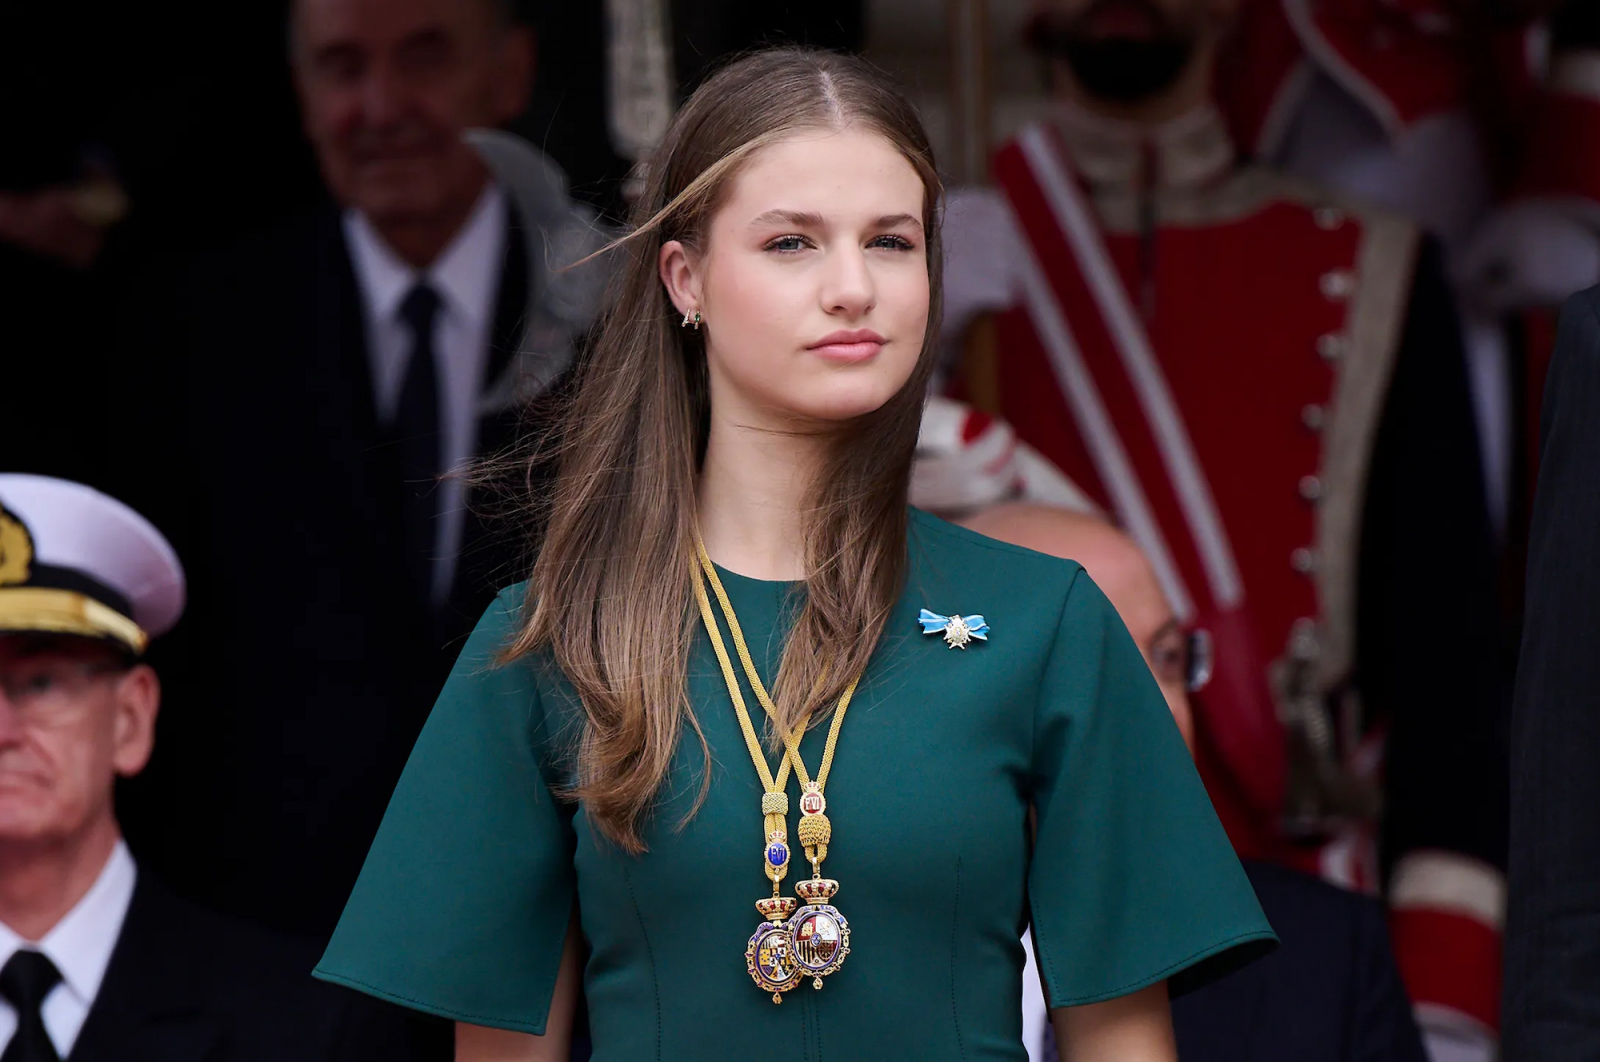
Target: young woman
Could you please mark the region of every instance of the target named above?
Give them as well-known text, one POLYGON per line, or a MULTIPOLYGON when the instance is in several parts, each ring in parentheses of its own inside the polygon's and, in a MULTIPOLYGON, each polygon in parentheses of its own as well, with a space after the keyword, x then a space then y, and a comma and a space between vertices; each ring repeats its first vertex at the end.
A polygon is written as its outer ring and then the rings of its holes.
POLYGON ((564 1060, 580 978, 598 1060, 1019 1059, 1020 930, 1031 921, 1060 1039, 1079 1062, 1172 1060, 1167 996, 1271 947, 1272 934, 1215 819, 1157 687, 1108 603, 1077 565, 1006 546, 906 509, 907 485, 939 309, 939 185, 926 137, 908 103, 859 59, 778 49, 734 62, 692 96, 652 160, 607 321, 577 389, 532 579, 502 594, 468 642, 414 752, 318 975, 458 1022, 458 1059, 564 1060))

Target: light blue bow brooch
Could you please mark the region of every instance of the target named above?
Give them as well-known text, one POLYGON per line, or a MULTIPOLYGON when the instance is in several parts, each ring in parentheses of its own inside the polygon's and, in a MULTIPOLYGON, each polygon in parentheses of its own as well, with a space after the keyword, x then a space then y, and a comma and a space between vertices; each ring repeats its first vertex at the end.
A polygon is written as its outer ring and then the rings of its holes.
POLYGON ((942 634, 948 648, 966 650, 973 639, 987 641, 990 628, 982 615, 962 616, 958 615, 944 616, 922 608, 918 620, 925 635, 942 634))

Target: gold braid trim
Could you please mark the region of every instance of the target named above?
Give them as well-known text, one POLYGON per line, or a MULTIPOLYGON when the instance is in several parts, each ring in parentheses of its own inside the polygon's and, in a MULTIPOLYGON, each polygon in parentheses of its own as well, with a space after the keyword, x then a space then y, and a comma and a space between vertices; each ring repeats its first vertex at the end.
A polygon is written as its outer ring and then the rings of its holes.
POLYGON ((148 635, 132 620, 99 602, 77 592, 54 588, 13 587, 0 589, 0 630, 58 633, 100 638, 108 637, 123 643, 137 655, 142 655, 149 641, 148 635))

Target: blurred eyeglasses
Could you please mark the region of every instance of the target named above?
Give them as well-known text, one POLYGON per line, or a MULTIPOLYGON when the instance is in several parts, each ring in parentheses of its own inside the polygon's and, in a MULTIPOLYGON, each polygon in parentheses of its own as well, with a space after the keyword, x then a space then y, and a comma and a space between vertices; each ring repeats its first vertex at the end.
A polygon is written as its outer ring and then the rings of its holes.
POLYGON ((127 668, 116 663, 61 660, 22 661, 9 667, 0 667, 0 690, 13 711, 29 722, 52 718, 68 711, 78 702, 79 696, 98 678, 123 673, 127 668))
POLYGON ((1208 631, 1203 629, 1196 629, 1188 632, 1186 640, 1185 678, 1187 689, 1192 693, 1199 692, 1207 686, 1213 676, 1214 668, 1214 645, 1212 637, 1208 631))

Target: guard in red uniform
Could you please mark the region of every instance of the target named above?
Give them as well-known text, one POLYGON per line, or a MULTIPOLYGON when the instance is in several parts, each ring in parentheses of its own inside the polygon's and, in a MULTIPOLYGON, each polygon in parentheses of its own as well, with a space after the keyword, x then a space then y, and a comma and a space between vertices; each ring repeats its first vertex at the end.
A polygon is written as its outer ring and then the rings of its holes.
MULTIPOLYGON (((1550 0, 1241 0, 1241 15, 1219 62, 1216 94, 1242 152, 1276 169, 1405 217, 1441 240, 1449 261, 1455 258, 1489 212, 1501 177, 1492 160, 1511 153, 1534 89, 1537 56, 1532 15, 1550 0)), ((1492 527, 1498 537, 1506 531, 1513 479, 1514 392, 1508 337, 1500 320, 1480 317, 1469 305, 1462 321, 1492 527)))
POLYGON ((1407 222, 1354 209, 1297 182, 1239 165, 1224 123, 1208 94, 1212 56, 1232 12, 1228 0, 1054 0, 1034 23, 1033 38, 1052 63, 1061 98, 1052 121, 1028 128, 995 157, 997 192, 956 195, 947 214, 948 303, 957 327, 988 311, 997 315, 991 352, 969 350, 960 386, 974 403, 994 410, 1120 521, 1148 555, 1179 618, 1214 634, 1216 673, 1199 701, 1197 756, 1218 810, 1242 855, 1280 860, 1359 888, 1379 885, 1371 834, 1383 804, 1381 847, 1400 960, 1431 1041, 1492 1049, 1497 1010, 1506 776, 1500 734, 1507 682, 1498 665, 1494 562, 1460 336, 1436 246, 1407 222))

